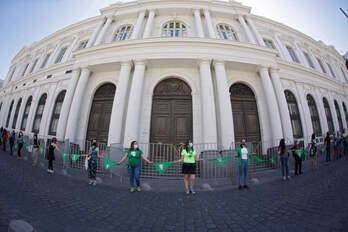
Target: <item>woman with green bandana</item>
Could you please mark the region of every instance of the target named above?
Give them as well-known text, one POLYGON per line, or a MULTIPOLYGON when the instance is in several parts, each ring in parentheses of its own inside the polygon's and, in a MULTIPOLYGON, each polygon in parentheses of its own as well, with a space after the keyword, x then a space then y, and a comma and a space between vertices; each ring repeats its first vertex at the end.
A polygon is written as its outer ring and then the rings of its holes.
POLYGON ((181 153, 181 160, 183 163, 182 168, 182 172, 184 175, 184 181, 186 190, 186 194, 191 194, 189 193, 195 194, 194 188, 195 180, 196 166, 196 162, 197 158, 195 150, 194 150, 192 142, 187 142, 181 153))
POLYGON ((136 141, 132 141, 130 147, 130 149, 125 154, 121 160, 121 161, 117 163, 117 165, 121 165, 127 158, 128 160, 128 171, 130 180, 130 184, 131 188, 130 187, 130 192, 134 192, 136 190, 138 192, 142 191, 141 190, 140 185, 140 177, 141 159, 142 159, 149 164, 153 163, 147 159, 143 154, 143 152, 139 149, 136 141), (137 186, 135 190, 134 186, 134 179, 135 178, 137 186))

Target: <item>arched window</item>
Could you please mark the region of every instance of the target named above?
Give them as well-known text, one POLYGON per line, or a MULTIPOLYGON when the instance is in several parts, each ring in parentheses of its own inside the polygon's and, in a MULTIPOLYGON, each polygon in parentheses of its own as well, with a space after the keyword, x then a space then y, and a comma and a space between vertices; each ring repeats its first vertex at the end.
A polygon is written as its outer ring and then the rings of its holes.
POLYGON ((65 90, 61 92, 60 93, 57 98, 55 103, 53 111, 50 125, 49 130, 49 134, 55 136, 56 134, 57 127, 60 115, 61 110, 65 96, 66 92, 65 90))
POLYGON ((239 41, 238 38, 237 34, 233 28, 229 25, 225 24, 218 24, 217 26, 217 30, 220 37, 222 39, 226 40, 239 41))
POLYGON ((342 104, 345 116, 346 123, 348 126, 348 114, 346 106, 344 102, 342 102, 342 104))
POLYGON ((321 136, 322 134, 321 126, 320 121, 319 115, 315 101, 313 97, 309 94, 307 96, 307 101, 310 112, 311 118, 312 123, 313 131, 317 136, 321 136))
POLYGON ((11 101, 13 102, 11 102, 9 110, 7 119, 6 123, 6 127, 10 126, 9 125, 9 123, 11 115, 14 102, 14 100, 11 101))
POLYGON ((187 28, 185 24, 179 21, 171 21, 164 24, 162 30, 162 36, 165 37, 186 37, 187 35, 187 28))
POLYGON ((15 112, 12 124, 12 129, 15 129, 16 128, 16 124, 17 122, 18 116, 22 101, 22 99, 21 97, 18 101, 15 112))
POLYGON ((131 25, 124 25, 120 27, 119 28, 116 32, 114 36, 113 41, 119 41, 128 40, 130 37, 133 30, 133 26, 131 25))
POLYGON ((39 133, 40 127, 40 125, 44 109, 47 97, 47 95, 46 93, 42 95, 40 99, 37 107, 35 116, 34 121, 32 128, 32 132, 35 133, 39 133))
POLYGON ((24 111, 22 120, 21 125, 21 130, 24 131, 26 130, 27 119, 28 119, 29 114, 32 101, 32 96, 30 96, 27 101, 26 104, 25 109, 24 111))
POLYGON ((339 109, 339 106, 336 100, 334 100, 334 103, 337 117, 339 125, 339 128, 340 132, 343 132, 343 125, 341 113, 339 109))
POLYGON ((301 138, 303 137, 303 133, 301 120, 299 111, 296 99, 293 93, 288 90, 285 90, 285 95, 287 102, 290 116, 293 133, 293 137, 297 139, 297 138, 301 138))
POLYGON ((327 120, 328 128, 329 131, 332 135, 334 132, 334 127, 333 120, 329 104, 326 98, 324 96, 323 101, 324 107, 327 120))

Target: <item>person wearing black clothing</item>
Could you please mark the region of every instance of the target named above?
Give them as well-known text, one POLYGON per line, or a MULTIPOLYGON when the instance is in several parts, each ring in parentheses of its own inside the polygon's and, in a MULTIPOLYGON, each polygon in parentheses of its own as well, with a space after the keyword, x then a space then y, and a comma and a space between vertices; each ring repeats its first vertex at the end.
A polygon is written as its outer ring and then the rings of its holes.
POLYGON ((278 154, 280 158, 281 162, 282 177, 284 181, 290 178, 288 168, 288 152, 286 148, 285 141, 284 139, 281 139, 278 148, 278 154))
POLYGON ((326 152, 326 162, 329 162, 330 161, 330 157, 331 141, 329 132, 327 132, 324 142, 325 142, 326 152))
POLYGON ((315 134, 313 133, 311 138, 311 142, 309 152, 310 150, 310 155, 312 158, 312 167, 313 169, 318 168, 318 156, 317 147, 315 139, 315 134))
POLYGON ((1 127, 0 130, 0 137, 1 135, 0 142, 0 147, 2 144, 2 137, 3 131, 3 127, 1 127))
POLYGON ((37 134, 34 134, 33 141, 32 156, 33 161, 32 165, 35 166, 37 165, 38 158, 39 152, 40 143, 38 139, 37 134))
POLYGON ((48 149, 48 153, 47 157, 48 161, 48 167, 47 172, 52 174, 54 173, 53 168, 53 162, 55 159, 55 155, 54 153, 56 148, 59 151, 57 144, 57 139, 54 137, 51 142, 48 149))
POLYGON ((13 150, 14 144, 16 140, 16 135, 14 129, 11 133, 9 140, 10 150, 10 155, 13 155, 13 150))
POLYGON ((18 145, 17 149, 17 153, 19 160, 21 157, 21 149, 22 149, 24 145, 23 134, 22 132, 19 132, 17 140, 17 147, 18 145))
POLYGON ((291 148, 293 156, 295 160, 295 176, 302 174, 302 156, 301 149, 299 141, 295 141, 294 144, 295 145, 291 148))
POLYGON ((6 146, 8 137, 8 133, 7 133, 6 129, 3 129, 2 135, 3 143, 3 151, 6 151, 6 146))

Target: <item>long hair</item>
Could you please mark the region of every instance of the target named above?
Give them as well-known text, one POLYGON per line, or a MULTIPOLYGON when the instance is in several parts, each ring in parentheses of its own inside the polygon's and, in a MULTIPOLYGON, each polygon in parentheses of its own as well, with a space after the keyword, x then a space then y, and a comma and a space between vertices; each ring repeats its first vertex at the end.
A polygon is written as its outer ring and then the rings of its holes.
POLYGON ((313 133, 311 137, 312 142, 314 139, 315 141, 315 133, 313 133))
POLYGON ((132 141, 130 145, 130 150, 135 150, 134 147, 134 143, 135 145, 136 141, 132 141))
POLYGON ((284 138, 283 138, 280 140, 279 147, 281 149, 281 153, 284 153, 285 147, 286 147, 284 138))

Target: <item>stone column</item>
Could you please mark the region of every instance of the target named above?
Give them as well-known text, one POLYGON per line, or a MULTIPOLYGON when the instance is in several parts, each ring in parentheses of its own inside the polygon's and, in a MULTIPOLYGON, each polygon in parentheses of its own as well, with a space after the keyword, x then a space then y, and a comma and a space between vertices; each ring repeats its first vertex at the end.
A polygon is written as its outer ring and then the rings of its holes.
POLYGON ((280 53, 281 53, 284 60, 288 61, 292 61, 292 60, 286 48, 282 42, 279 36, 279 34, 275 34, 275 38, 274 36, 276 42, 279 46, 281 50, 280 49, 280 53))
POLYGON ((40 57, 34 70, 32 71, 34 72, 39 71, 37 70, 41 69, 41 66, 44 60, 46 55, 47 55, 47 48, 48 47, 44 48, 42 53, 40 57))
POLYGON ((343 126, 344 129, 347 134, 347 132, 348 127, 346 119, 345 114, 342 103, 343 102, 341 96, 340 99, 337 100, 339 107, 339 108, 341 115, 343 126))
POLYGON ((242 26, 244 31, 245 31, 247 38, 249 43, 256 44, 255 39, 254 39, 250 30, 248 26, 245 21, 244 16, 240 15, 239 14, 238 19, 242 26))
POLYGON ((142 26, 144 21, 145 15, 145 11, 143 10, 144 11, 140 11, 135 25, 134 28, 133 32, 131 36, 131 39, 136 40, 134 39, 138 39, 140 38, 140 34, 142 26))
POLYGON ((79 79, 80 73, 80 69, 75 69, 72 74, 71 78, 69 81, 68 89, 67 89, 62 106, 59 119, 57 126, 57 139, 61 141, 64 140, 65 136, 65 132, 66 130, 68 117, 76 87, 79 79))
POLYGON ((230 98, 229 87, 227 81, 227 77, 224 62, 222 61, 215 61, 214 66, 216 78, 216 85, 218 101, 219 112, 220 132, 221 143, 224 149, 228 149, 231 144, 235 142, 234 133, 234 129, 232 109, 230 98))
POLYGON ((113 16, 109 16, 109 18, 108 16, 106 22, 101 30, 101 33, 100 31, 99 35, 96 40, 94 45, 96 46, 102 44, 104 42, 104 38, 106 33, 108 30, 110 26, 113 21, 113 16))
POLYGON ((57 54, 59 51, 61 47, 61 41, 59 41, 56 46, 54 50, 49 58, 48 62, 47 63, 46 67, 48 67, 53 64, 54 64, 55 60, 56 60, 57 54))
POLYGON ((64 55, 62 59, 62 63, 67 61, 71 58, 73 50, 76 46, 77 43, 79 39, 78 36, 74 36, 74 39, 72 43, 67 50, 64 55))
POLYGON ((10 118, 8 126, 8 128, 12 130, 12 125, 14 118, 14 116, 16 109, 19 98, 17 96, 14 100, 14 103, 12 109, 10 118))
POLYGON ((208 30, 209 38, 216 39, 216 35, 213 24, 210 13, 208 9, 204 9, 204 14, 206 22, 206 23, 208 30))
POLYGON ((33 96, 31 105, 28 116, 26 127, 25 131, 27 135, 28 134, 31 133, 33 124, 33 122, 36 112, 38 105, 40 95, 40 91, 37 91, 33 96))
POLYGON ((284 138, 290 143, 293 143, 293 133, 292 129, 290 116, 287 103, 284 92, 279 75, 279 70, 275 68, 271 68, 271 77, 273 85, 276 95, 278 103, 280 114, 282 124, 283 134, 284 138))
POLYGON ((87 44, 86 47, 87 48, 88 48, 94 45, 95 42, 99 33, 103 26, 105 22, 106 18, 104 17, 99 23, 95 29, 94 29, 93 33, 89 39, 87 44))
POLYGON ((26 104, 28 97, 26 92, 22 98, 22 101, 21 106, 19 111, 17 120, 15 128, 16 130, 20 130, 22 120, 24 111, 26 106, 26 104))
POLYGON ((194 15, 196 28, 197 36, 201 38, 205 37, 204 36, 203 28, 202 24, 201 17, 200 9, 194 9, 193 11, 194 15))
POLYGON ((5 123, 6 113, 8 109, 10 103, 9 102, 9 95, 8 95, 2 99, 5 99, 2 102, 1 112, 0 115, 1 115, 0 122, 2 127, 5 127, 5 123))
POLYGON ((322 72, 320 65, 317 59, 314 55, 311 47, 308 48, 308 53, 310 57, 311 58, 313 63, 315 67, 315 70, 319 72, 322 72))
POLYGON ((48 132, 48 128, 51 121, 51 113, 50 115, 51 110, 53 110, 55 102, 56 90, 57 84, 58 83, 54 84, 49 88, 48 94, 47 92, 47 97, 42 117, 40 124, 40 134, 46 136, 47 136, 48 132))
POLYGON ((259 72, 261 79, 262 84, 266 98, 271 127, 273 138, 273 144, 274 146, 278 145, 280 139, 283 138, 282 128, 278 106, 276 98, 274 91, 272 87, 272 82, 271 82, 267 67, 260 66, 259 68, 259 72))
POLYGON ((128 104, 127 115, 125 127, 124 140, 124 147, 129 147, 131 141, 136 140, 137 142, 138 138, 140 125, 140 117, 142 101, 143 88, 145 71, 146 65, 144 61, 134 61, 135 65, 132 83, 131 86, 129 99, 128 104))
POLYGON ((328 97, 327 99, 329 103, 330 108, 333 120, 335 132, 339 131, 339 124, 337 115, 336 110, 334 103, 334 100, 331 94, 332 93, 328 93, 328 97))
POLYGON ((155 9, 151 9, 149 12, 149 13, 146 25, 144 31, 143 37, 144 39, 149 38, 151 37, 152 33, 153 26, 153 22, 155 17, 155 9))
POLYGON ((316 88, 315 95, 316 103, 318 108, 318 112, 321 120, 321 124, 322 130, 323 135, 325 135, 328 130, 328 126, 327 119, 325 111, 323 102, 323 98, 319 92, 318 88, 317 90, 316 88))
POLYGON ((246 16, 247 17, 247 21, 250 26, 250 27, 254 34, 259 45, 264 47, 266 46, 262 37, 258 31, 254 23, 253 24, 253 20, 250 17, 246 16))
POLYGON ((119 78, 113 103, 111 118, 109 130, 109 137, 108 144, 115 144, 113 143, 121 144, 121 136, 124 123, 125 119, 125 112, 127 103, 126 101, 131 69, 132 65, 130 61, 128 62, 123 62, 121 65, 120 75, 119 78))
POLYGON ((68 120, 66 132, 65 139, 69 139, 71 141, 76 141, 76 133, 78 121, 80 115, 80 111, 81 105, 83 101, 83 96, 91 73, 89 69, 87 68, 83 68, 82 67, 80 76, 74 95, 68 118, 68 120))
POLYGON ((302 106, 303 114, 301 118, 301 120, 303 131, 304 140, 305 144, 308 144, 310 142, 310 138, 312 134, 314 131, 312 124, 311 116, 308 104, 304 91, 303 86, 301 86, 297 85, 296 88, 298 93, 299 103, 298 101, 298 106, 302 106))
POLYGON ((202 60, 199 62, 200 70, 200 84, 201 92, 200 90, 201 100, 201 105, 202 123, 203 139, 203 143, 208 144, 217 144, 217 133, 216 116, 216 112, 214 96, 214 91, 209 60, 202 60))
POLYGON ((296 52, 297 50, 297 55, 300 62, 303 66, 310 68, 309 64, 308 64, 307 60, 304 55, 302 50, 301 49, 298 45, 296 41, 294 42, 295 48, 296 52))

